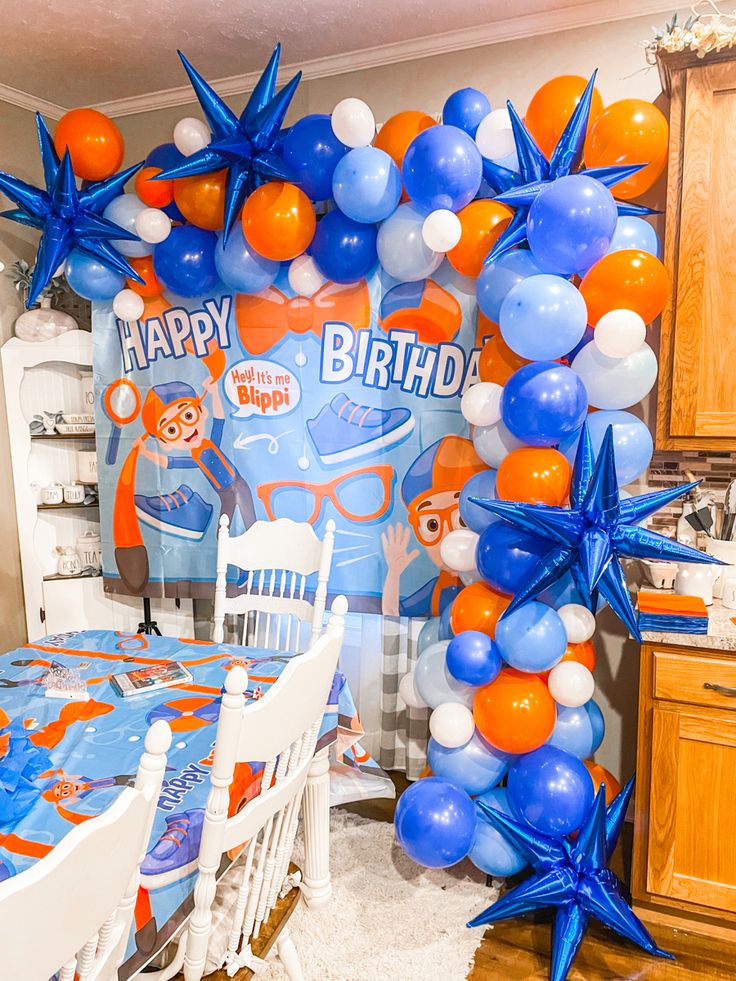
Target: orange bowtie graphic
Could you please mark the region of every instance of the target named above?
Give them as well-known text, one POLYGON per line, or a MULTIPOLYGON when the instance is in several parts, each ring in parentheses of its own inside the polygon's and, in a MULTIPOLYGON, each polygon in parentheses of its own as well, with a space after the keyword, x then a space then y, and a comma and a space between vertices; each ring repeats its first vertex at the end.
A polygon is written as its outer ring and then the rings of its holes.
POLYGON ((356 284, 344 285, 329 282, 322 286, 311 298, 300 296, 290 298, 273 286, 256 295, 236 295, 236 316, 240 341, 246 351, 252 355, 261 355, 277 344, 288 334, 313 332, 317 337, 321 337, 324 322, 335 321, 347 323, 355 330, 365 329, 370 326, 370 297, 367 285, 364 280, 356 284))

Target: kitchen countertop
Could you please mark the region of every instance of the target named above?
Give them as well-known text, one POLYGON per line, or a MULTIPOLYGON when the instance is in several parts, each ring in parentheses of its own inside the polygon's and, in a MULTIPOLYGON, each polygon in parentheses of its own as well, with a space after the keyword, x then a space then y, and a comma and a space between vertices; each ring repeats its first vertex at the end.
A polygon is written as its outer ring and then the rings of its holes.
MULTIPOLYGON (((701 649, 726 650, 736 651, 736 626, 730 618, 736 617, 736 610, 725 608, 719 600, 715 599, 713 605, 707 608, 709 620, 708 633, 704 635, 647 631, 643 632, 642 637, 645 642, 689 647, 701 649)), ((668 590, 658 590, 655 592, 671 592, 668 590)))

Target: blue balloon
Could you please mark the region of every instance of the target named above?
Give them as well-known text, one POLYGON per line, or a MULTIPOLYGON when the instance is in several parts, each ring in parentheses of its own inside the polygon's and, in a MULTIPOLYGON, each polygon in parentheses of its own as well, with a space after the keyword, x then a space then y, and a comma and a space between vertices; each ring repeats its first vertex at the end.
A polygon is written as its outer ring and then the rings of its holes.
POLYGON ((237 221, 233 226, 226 244, 224 240, 224 233, 218 234, 214 258, 216 270, 223 283, 229 288, 239 293, 248 294, 258 293, 273 283, 280 269, 280 263, 261 256, 250 247, 244 236, 241 223, 237 221))
POLYGON ((377 239, 377 230, 375 225, 356 222, 345 215, 336 208, 319 221, 309 251, 320 271, 327 279, 337 283, 354 283, 367 276, 377 263, 376 243, 377 239))
POLYGON ((578 831, 593 802, 594 794, 592 778, 583 764, 577 757, 549 745, 545 745, 536 750, 519 757, 510 768, 507 783, 508 802, 515 818, 529 825, 537 831, 559 839, 578 831))
POLYGON ((464 131, 474 138, 480 122, 491 112, 491 104, 485 94, 471 87, 466 87, 451 94, 445 102, 442 112, 442 120, 443 124, 456 127, 464 131))
POLYGON ((582 348, 593 340, 594 334, 594 329, 588 325, 586 327, 582 337, 576 346, 570 351, 565 354, 562 360, 569 365, 582 348))
POLYGON ((329 115, 319 114, 310 114, 300 119, 290 128, 283 141, 283 160, 293 173, 295 182, 313 201, 321 201, 331 198, 333 177, 336 166, 349 149, 334 134, 329 115))
POLYGON ((588 404, 586 389, 579 375, 568 367, 554 362, 538 361, 521 367, 506 381, 501 400, 502 420, 513 435, 523 442, 533 446, 553 446, 578 433, 586 419, 588 404))
POLYGON ((472 201, 480 186, 482 175, 482 157, 475 142, 467 133, 455 126, 437 125, 429 128, 418 134, 409 146, 403 159, 402 172, 405 190, 414 203, 428 211, 439 209, 460 210, 472 201))
POLYGON ((465 630, 452 639, 446 651, 446 666, 448 671, 456 680, 472 686, 481 686, 494 681, 502 668, 502 660, 495 644, 487 634, 472 630, 465 630))
POLYGON ((65 273, 66 279, 71 289, 80 296, 90 301, 99 300, 110 300, 121 290, 125 287, 125 278, 122 274, 112 270, 94 258, 78 250, 72 250, 67 257, 65 265, 65 273))
POLYGON ((504 253, 495 261, 484 265, 477 279, 477 300, 480 311, 494 323, 499 323, 501 304, 511 289, 526 278, 540 274, 543 270, 528 250, 522 249, 514 249, 504 253))
POLYGON ((564 274, 583 273, 607 253, 616 228, 617 208, 612 194, 602 183, 582 173, 562 177, 544 186, 534 200, 527 217, 527 240, 536 260, 549 272, 564 274))
MULTIPOLYGON (((522 870, 527 864, 522 855, 510 845, 504 835, 491 826, 483 811, 478 809, 476 832, 468 857, 477 868, 489 875, 507 877, 515 874, 522 870)), ((506 788, 496 787, 476 799, 510 817, 513 817, 508 801, 506 788)))
POLYGON ((511 349, 527 360, 554 360, 560 358, 580 343, 587 325, 587 306, 579 290, 566 279, 555 275, 541 274, 526 278, 512 288, 503 301, 500 312, 499 323, 503 338, 511 349))
POLYGON ((555 610, 543 603, 531 600, 500 619, 496 627, 495 637, 499 651, 504 660, 512 667, 525 672, 535 673, 548 670, 561 660, 567 646, 567 634, 561 618, 555 610))
POLYGON ((513 594, 521 587, 538 561, 549 551, 549 544, 519 529, 514 528, 501 520, 498 520, 482 532, 476 551, 476 565, 483 579, 495 590, 502 593, 513 594))
POLYGON ((350 150, 338 163, 333 176, 332 189, 335 202, 342 212, 357 222, 373 223, 383 221, 397 208, 402 192, 402 182, 399 170, 392 158, 385 151, 373 146, 365 146, 350 150))
POLYGON ((495 749, 488 744, 476 729, 469 742, 459 748, 448 748, 441 746, 435 739, 430 738, 427 751, 428 763, 433 774, 448 781, 471 795, 483 793, 497 785, 506 774, 514 757, 495 749))
POLYGON ((217 243, 217 235, 213 232, 202 229, 192 225, 175 226, 166 239, 155 247, 153 262, 155 274, 166 289, 181 297, 198 297, 213 290, 219 281, 215 260, 215 251, 217 243))
POLYGON ((605 725, 601 711, 592 699, 580 707, 557 706, 557 718, 553 732, 547 744, 581 759, 585 759, 591 756, 601 744, 605 729, 605 725))
MULTIPOLYGON (((615 469, 618 482, 620 486, 633 482, 647 470, 653 455, 653 438, 647 425, 630 412, 623 410, 600 410, 589 415, 587 421, 587 427, 595 457, 599 454, 607 428, 612 425, 615 456, 615 469)), ((575 437, 560 444, 559 449, 572 465, 574 461, 579 441, 579 433, 575 437)))
MULTIPOLYGON (((144 163, 144 167, 156 167, 162 170, 168 170, 178 165, 186 159, 172 142, 155 147, 147 156, 144 163)), ((173 200, 169 205, 165 206, 161 209, 173 220, 184 222, 186 220, 176 204, 173 200)))
MULTIPOLYGON (((134 193, 124 193, 113 199, 105 208, 103 212, 103 217, 129 232, 136 235, 135 220, 138 214, 146 208, 142 201, 134 193)), ((141 257, 150 255, 153 249, 152 245, 141 240, 136 241, 126 240, 115 240, 109 243, 122 254, 128 257, 141 257)))
POLYGON ((422 229, 426 216, 426 212, 410 201, 399 206, 390 217, 381 224, 378 234, 377 247, 378 258, 388 275, 402 282, 413 282, 427 278, 439 267, 444 258, 444 254, 435 252, 424 243, 422 229))
POLYGON ((439 640, 449 640, 455 636, 451 625, 450 618, 452 606, 452 602, 448 603, 442 608, 439 619, 439 640))
POLYGON ((434 617, 427 620, 423 625, 419 633, 417 640, 417 654, 420 655, 429 647, 436 643, 440 639, 439 635, 440 627, 440 617, 434 617))
POLYGON ((455 864, 467 855, 474 838, 476 823, 476 807, 466 793, 446 781, 435 778, 425 778, 411 785, 400 797, 395 811, 394 824, 397 841, 410 858, 419 864, 432 868, 444 868, 455 864))
POLYGON ((497 497, 495 488, 497 471, 492 468, 474 475, 466 481, 461 491, 459 502, 460 515, 466 526, 480 535, 486 528, 501 520, 485 509, 470 501, 470 497, 491 498, 497 497))
POLYGON ((661 252, 660 243, 656 231, 649 222, 642 218, 634 216, 620 216, 617 220, 616 228, 608 250, 609 253, 621 250, 634 249, 644 251, 659 257, 661 252))

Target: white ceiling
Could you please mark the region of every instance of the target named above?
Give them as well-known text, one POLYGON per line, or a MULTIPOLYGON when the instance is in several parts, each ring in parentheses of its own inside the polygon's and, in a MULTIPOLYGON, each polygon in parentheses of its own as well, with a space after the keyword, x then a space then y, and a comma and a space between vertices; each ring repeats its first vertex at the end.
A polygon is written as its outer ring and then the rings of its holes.
POLYGON ((282 41, 284 65, 299 65, 339 58, 338 72, 381 62, 379 49, 387 49, 386 61, 402 60, 401 51, 421 52, 416 39, 448 37, 449 47, 468 47, 494 40, 494 27, 504 25, 500 37, 523 36, 568 27, 669 10, 672 0, 433 0, 104 0, 0 0, 0 18, 4 40, 0 68, 0 88, 63 107, 106 103, 187 85, 176 51, 179 47, 208 80, 253 74, 264 65, 276 40, 282 41), (354 62, 344 56, 355 52, 354 62))

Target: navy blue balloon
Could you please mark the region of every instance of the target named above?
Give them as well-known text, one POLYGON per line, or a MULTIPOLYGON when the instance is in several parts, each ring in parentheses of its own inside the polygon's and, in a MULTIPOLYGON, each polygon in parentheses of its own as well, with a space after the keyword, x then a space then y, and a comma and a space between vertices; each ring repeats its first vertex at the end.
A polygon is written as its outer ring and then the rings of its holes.
POLYGON ((173 228, 168 237, 154 248, 153 261, 155 274, 166 289, 181 297, 198 297, 213 290, 218 283, 219 279, 215 263, 215 251, 217 244, 217 235, 213 232, 202 229, 192 225, 184 225, 173 228))
POLYGON ((329 115, 319 114, 310 114, 300 119, 290 128, 283 142, 283 160, 294 174, 294 182, 314 201, 322 201, 332 197, 332 182, 334 171, 339 161, 349 150, 334 134, 329 115))
POLYGON ((378 260, 376 248, 377 230, 375 225, 357 222, 347 217, 339 209, 334 209, 319 221, 309 251, 320 271, 327 279, 337 283, 354 283, 367 276, 375 266, 378 260))
POLYGON ((454 865, 468 854, 474 838, 477 818, 475 806, 466 793, 446 781, 432 777, 420 780, 410 786, 400 797, 395 811, 394 824, 397 841, 411 859, 421 865, 433 868, 441 868, 454 865))
MULTIPOLYGON (((173 143, 166 143, 155 147, 147 156, 144 163, 144 167, 154 167, 159 168, 163 171, 177 166, 187 158, 183 155, 173 143)), ((173 220, 184 222, 186 219, 174 201, 161 209, 173 220)))
POLYGON ((549 551, 548 543, 541 543, 538 537, 512 527, 501 520, 497 520, 482 532, 476 551, 476 565, 483 579, 495 590, 502 593, 511 594, 515 593, 523 583, 540 558, 549 551))
POLYGON ((577 433, 585 421, 588 405, 588 399, 585 387, 579 375, 566 366, 554 362, 540 361, 523 366, 510 376, 504 387, 501 402, 502 419, 507 428, 521 441, 533 446, 554 446, 577 433))
POLYGON ((578 707, 557 706, 557 723, 547 744, 584 760, 591 756, 601 744, 605 730, 605 724, 601 711, 593 699, 578 707))
POLYGON ((476 729, 472 738, 465 745, 455 748, 442 747, 435 739, 430 738, 427 750, 428 763, 433 774, 448 781, 471 795, 483 793, 495 786, 503 779, 514 757, 491 747, 476 729))
POLYGON ((495 680, 502 668, 502 660, 495 644, 487 634, 472 630, 464 630, 452 639, 446 651, 446 666, 449 673, 457 680, 473 686, 485 685, 495 680))
POLYGON ((459 506, 460 515, 466 526, 480 535, 486 528, 500 520, 494 515, 485 509, 471 502, 470 498, 475 497, 487 499, 496 497, 495 485, 497 471, 492 468, 474 475, 464 484, 460 495, 459 506))
POLYGON ((406 192, 414 203, 427 211, 446 209, 458 211, 471 202, 479 188, 482 177, 482 158, 477 146, 468 134, 455 126, 439 125, 430 127, 418 134, 409 146, 403 159, 402 174, 406 192))
POLYGON ((594 801, 594 791, 592 778, 583 764, 577 757, 549 745, 545 745, 536 750, 519 757, 512 765, 508 774, 507 786, 508 800, 514 817, 537 831, 557 838, 561 838, 578 831, 594 801))
POLYGON ((463 130, 474 138, 480 122, 491 112, 491 104, 485 94, 471 87, 466 87, 451 94, 445 102, 442 112, 442 122, 446 125, 454 126, 463 130))
MULTIPOLYGON (((478 807, 478 819, 475 836, 468 857, 475 866, 487 874, 500 877, 508 877, 521 871, 527 864, 521 853, 508 842, 505 836, 491 825, 483 810, 478 807)), ((508 802, 506 788, 496 787, 476 799, 508 816, 513 817, 508 802)))

